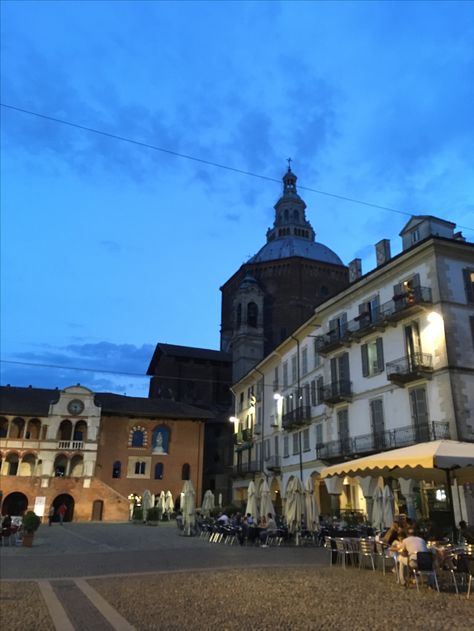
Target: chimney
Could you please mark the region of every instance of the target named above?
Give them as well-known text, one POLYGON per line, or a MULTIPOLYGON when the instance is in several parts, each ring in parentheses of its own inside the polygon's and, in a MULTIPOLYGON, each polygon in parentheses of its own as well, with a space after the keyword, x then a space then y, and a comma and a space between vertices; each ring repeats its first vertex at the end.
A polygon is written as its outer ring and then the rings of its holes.
POLYGON ((389 261, 391 257, 390 244, 390 239, 383 239, 375 244, 376 254, 376 263, 377 267, 378 267, 389 261))
POLYGON ((351 283, 355 281, 360 278, 362 274, 362 269, 361 260, 360 258, 356 258, 350 262, 348 268, 349 266, 349 282, 351 283))

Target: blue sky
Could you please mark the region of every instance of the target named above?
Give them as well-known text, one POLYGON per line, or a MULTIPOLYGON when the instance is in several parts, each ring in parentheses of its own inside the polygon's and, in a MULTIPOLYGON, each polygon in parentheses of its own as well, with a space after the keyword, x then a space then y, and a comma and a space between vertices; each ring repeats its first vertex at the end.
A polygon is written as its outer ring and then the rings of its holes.
MULTIPOLYGON (((435 214, 465 226, 474 227, 474 3, 462 2, 2 2, 2 102, 279 180, 291 155, 300 185, 410 212, 435 214)), ((93 388, 139 395, 147 393, 147 380, 98 370, 144 374, 156 341, 219 348, 220 285, 264 244, 281 184, 223 170, 2 108, 2 358, 9 361, 49 364, 43 368, 2 363, 2 383, 54 387, 80 382, 93 388), (78 372, 52 366, 89 368, 78 372)), ((392 253, 399 250, 398 234, 407 217, 300 190, 318 240, 335 250, 346 263, 358 255, 366 272, 374 265, 374 243, 382 238, 392 238, 392 253)), ((474 232, 464 231, 470 241, 474 232)))

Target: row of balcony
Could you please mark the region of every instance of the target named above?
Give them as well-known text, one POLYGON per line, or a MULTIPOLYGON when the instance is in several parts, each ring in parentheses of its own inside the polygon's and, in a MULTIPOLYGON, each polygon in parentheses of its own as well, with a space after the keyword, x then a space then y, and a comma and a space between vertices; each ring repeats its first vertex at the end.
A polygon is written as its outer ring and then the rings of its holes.
POLYGON ((400 294, 396 295, 389 301, 370 311, 362 312, 354 319, 340 325, 337 329, 332 330, 316 338, 316 346, 319 353, 323 356, 342 346, 349 346, 352 342, 358 340, 374 331, 383 330, 389 324, 393 324, 401 319, 414 314, 423 309, 424 305, 432 303, 431 288, 418 286, 407 290, 400 294))
POLYGON ((389 450, 407 446, 421 442, 427 442, 435 440, 450 439, 449 423, 445 422, 433 422, 422 424, 405 426, 397 429, 345 438, 317 445, 316 454, 318 459, 327 460, 345 458, 354 458, 360 455, 389 450))

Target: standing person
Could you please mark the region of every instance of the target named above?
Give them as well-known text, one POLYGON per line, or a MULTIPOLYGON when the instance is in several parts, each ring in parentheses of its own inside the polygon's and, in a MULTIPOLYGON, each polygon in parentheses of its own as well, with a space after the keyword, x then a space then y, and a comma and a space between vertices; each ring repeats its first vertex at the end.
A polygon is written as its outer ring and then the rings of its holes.
POLYGON ((60 521, 60 524, 63 525, 64 518, 67 511, 67 507, 63 502, 58 509, 58 513, 60 521))
POLYGON ((51 505, 48 512, 48 521, 50 528, 55 514, 55 509, 53 505, 51 505))

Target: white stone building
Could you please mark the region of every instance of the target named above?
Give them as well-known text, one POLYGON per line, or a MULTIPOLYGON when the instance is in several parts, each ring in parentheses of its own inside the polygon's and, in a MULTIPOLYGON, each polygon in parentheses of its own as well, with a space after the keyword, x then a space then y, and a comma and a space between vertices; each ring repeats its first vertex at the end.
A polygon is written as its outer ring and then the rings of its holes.
MULTIPOLYGON (((351 285, 316 308, 313 316, 235 385, 235 415, 234 500, 244 502, 249 479, 269 481, 274 501, 278 507, 291 477, 298 476, 305 485, 311 477, 322 514, 344 509, 369 512, 374 485, 367 480, 318 480, 319 471, 326 464, 416 443, 446 438, 474 442, 474 246, 454 232, 455 224, 429 216, 418 216, 410 219, 401 232, 403 251, 391 258, 389 241, 383 240, 376 245, 377 268, 362 276, 358 258, 350 264, 351 285)), ((428 482, 422 484, 400 480, 393 484, 399 508, 417 516, 438 513, 441 520, 447 510, 444 492, 428 482)), ((473 484, 453 489, 456 516, 474 522, 473 484)))

